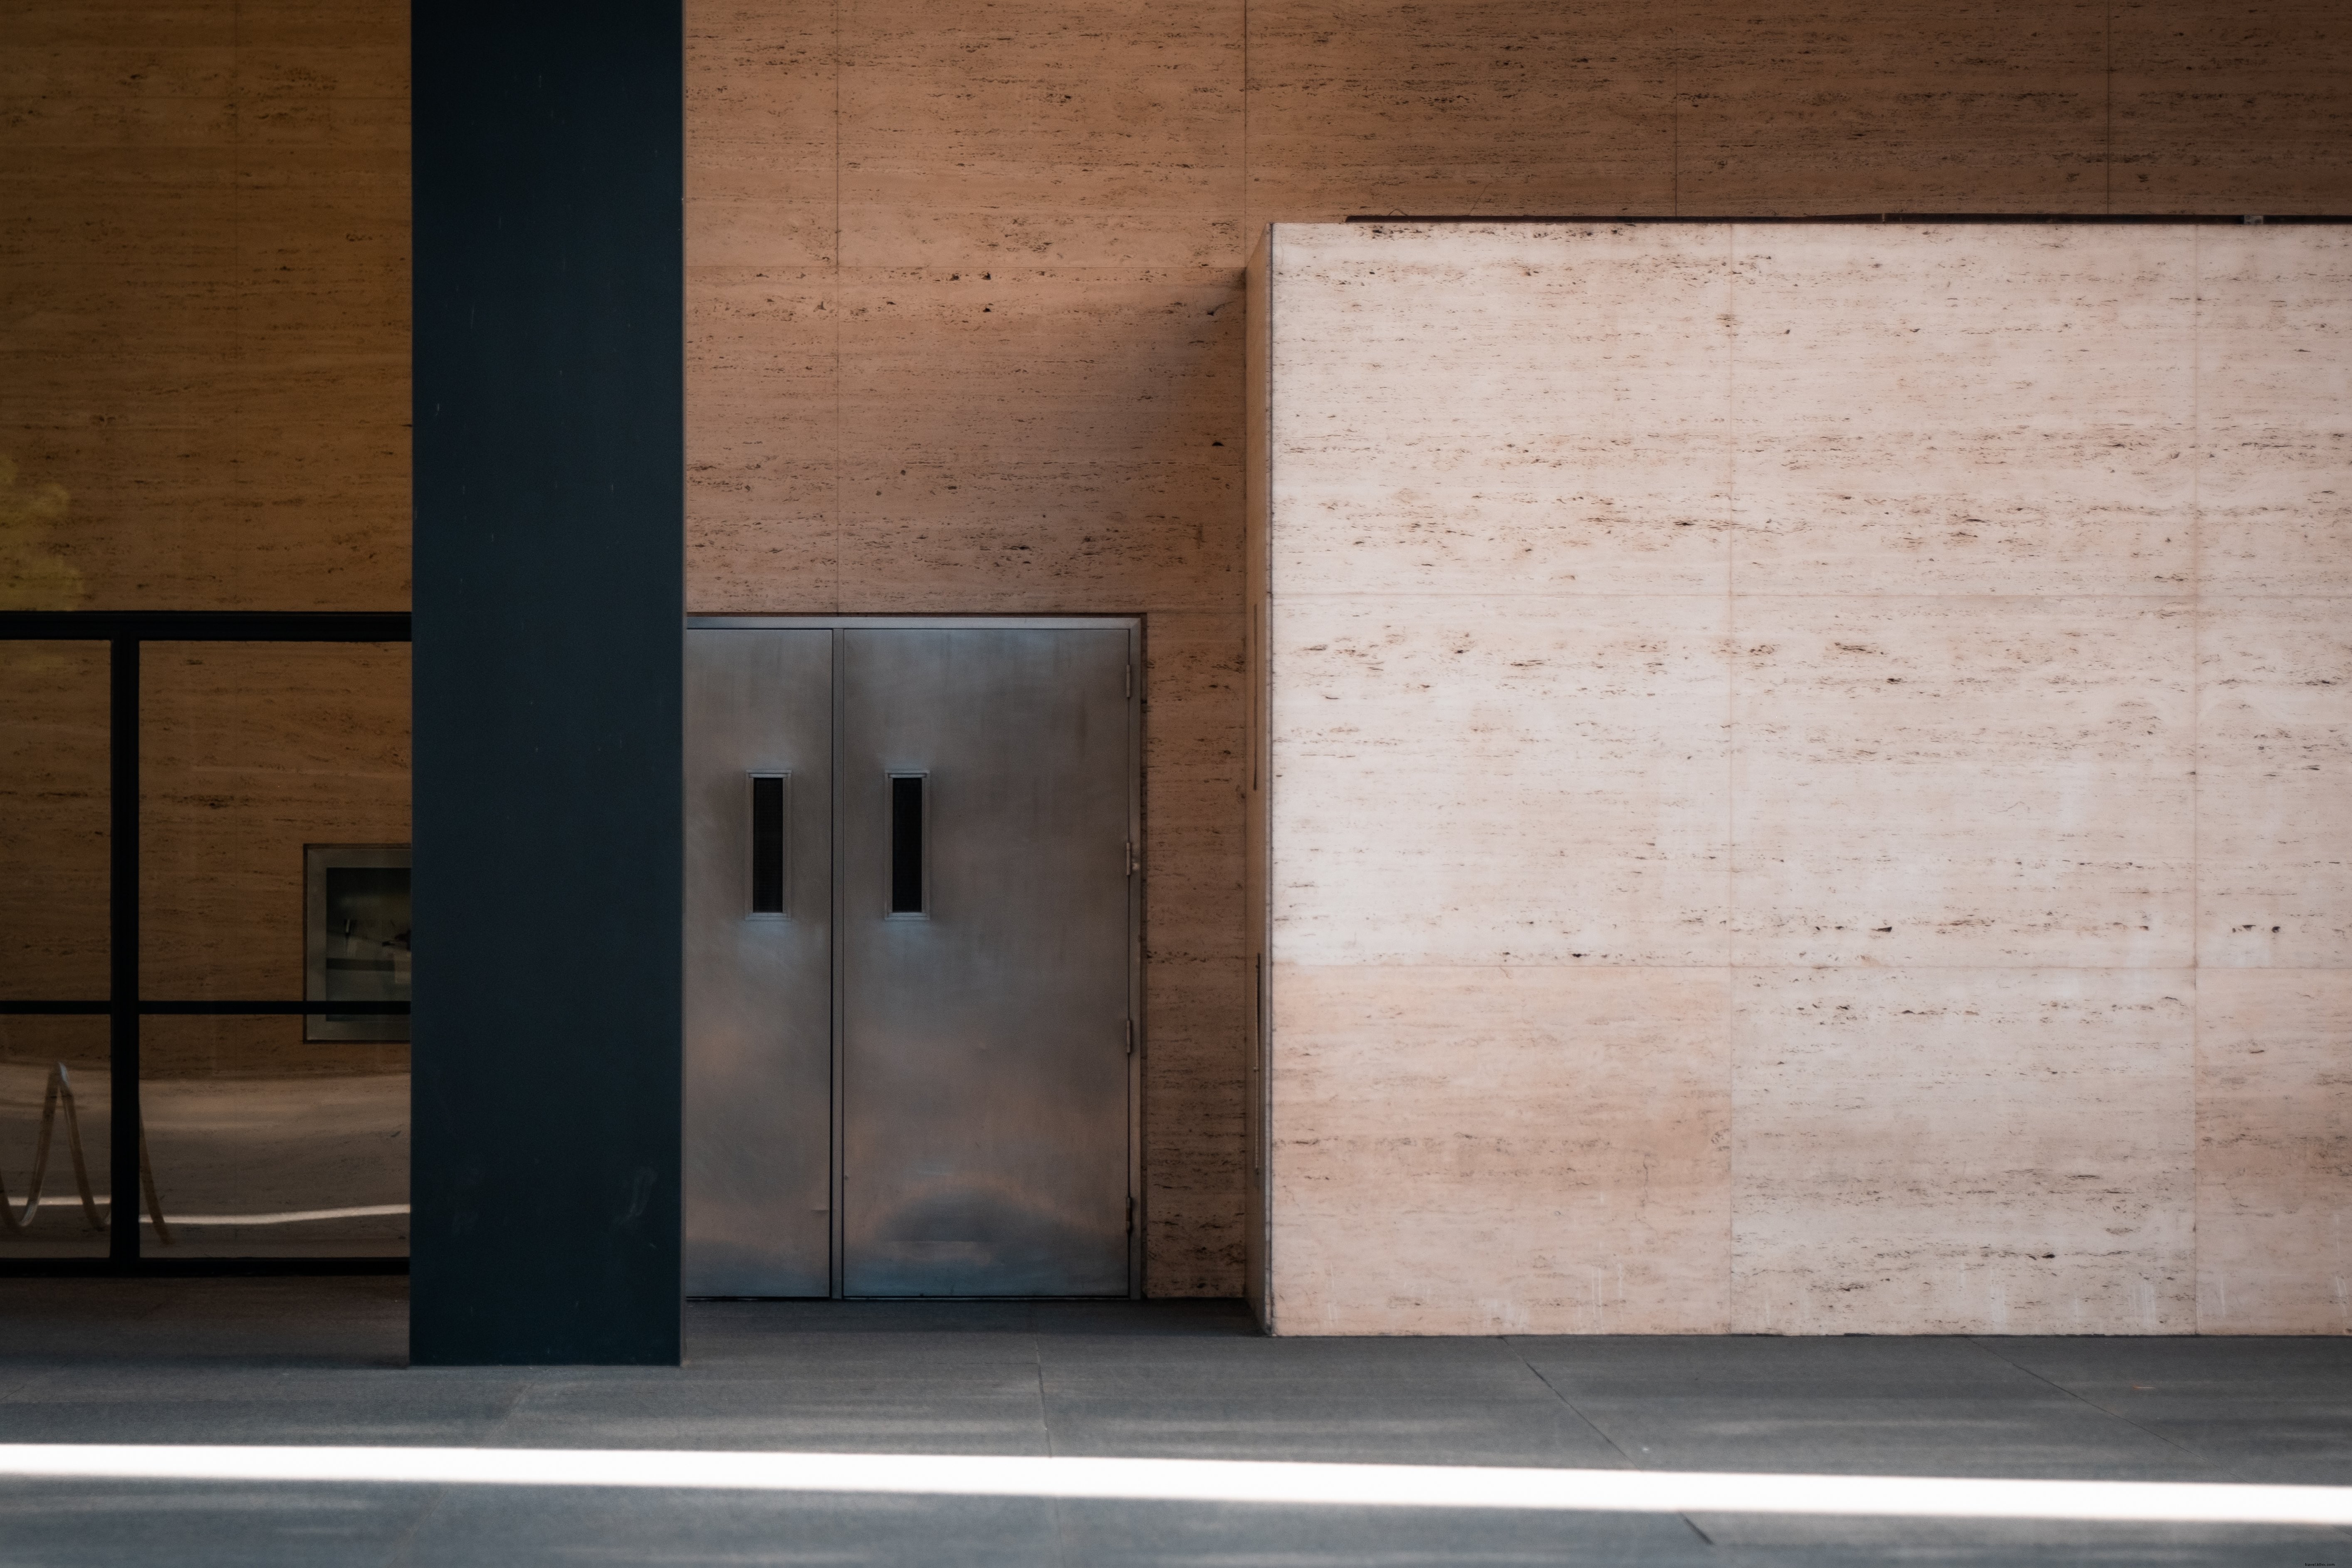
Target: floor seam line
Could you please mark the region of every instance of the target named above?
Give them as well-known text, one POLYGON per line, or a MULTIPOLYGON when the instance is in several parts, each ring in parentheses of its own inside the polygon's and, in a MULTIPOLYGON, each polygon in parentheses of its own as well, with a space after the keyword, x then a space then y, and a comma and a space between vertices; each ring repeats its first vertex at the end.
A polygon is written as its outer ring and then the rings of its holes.
MULTIPOLYGON (((1615 1438, 1582 1410, 1528 1359, 1511 1336, 1504 1336, 1504 1342, 1521 1363, 1555 1398, 1623 1459, 1630 1469, 1640 1470, 1642 1464, 1632 1455, 1627 1453, 1615 1438)), ((1717 1545, 1711 1536, 1686 1513, 1676 1515, 1696 1537, 1712 1550, 1717 1545)))
POLYGON ((1622 1458, 1630 1468, 1639 1468, 1639 1463, 1621 1447, 1611 1435, 1601 1428, 1556 1385, 1518 1350, 1516 1344, 1512 1344, 1513 1352, 1523 1365, 1556 1399, 1622 1458))
POLYGON ((424 1525, 443 1505, 450 1494, 451 1488, 444 1486, 433 1489, 430 1496, 391 1544, 391 1551, 383 1560, 389 1568, 398 1568, 402 1564, 413 1564, 415 1561, 416 1540, 424 1525))
MULTIPOLYGON (((1036 1310, 1033 1305, 1028 1313, 1031 1324, 1029 1335, 1040 1429, 1047 1458, 1059 1457, 1047 1402, 1044 1373, 1043 1337, 1035 1330, 1036 1310)), ((1071 1568, 1063 1499, 1047 1499, 1057 1568, 1071 1568)))
POLYGON ((2035 1370, 2010 1358, 1975 1336, 1966 1336, 1969 1343, 1985 1353, 2087 1407, 2125 1424, 2186 1456, 2206 1462, 2215 1462, 2224 1474, 2233 1480, 2242 1481, 2245 1479, 2235 1466, 2207 1460, 2205 1456, 2119 1412, 2063 1385, 2035 1370))

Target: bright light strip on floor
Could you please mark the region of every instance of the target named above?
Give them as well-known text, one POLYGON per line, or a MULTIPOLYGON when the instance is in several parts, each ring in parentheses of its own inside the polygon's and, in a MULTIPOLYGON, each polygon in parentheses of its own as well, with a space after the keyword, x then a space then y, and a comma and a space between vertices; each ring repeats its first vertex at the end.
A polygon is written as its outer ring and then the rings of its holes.
POLYGON ((609 1487, 1279 1504, 1679 1513, 1756 1513, 2339 1526, 2352 1523, 2352 1487, 1843 1476, 1133 1458, 722 1451, 241 1446, 0 1445, 0 1478, 609 1487))

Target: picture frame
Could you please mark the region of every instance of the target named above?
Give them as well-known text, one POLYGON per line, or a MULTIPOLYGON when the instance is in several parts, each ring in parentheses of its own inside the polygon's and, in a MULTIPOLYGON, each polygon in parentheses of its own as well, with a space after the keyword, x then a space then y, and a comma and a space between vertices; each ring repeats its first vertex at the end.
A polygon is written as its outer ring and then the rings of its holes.
MULTIPOLYGON (((310 844, 304 847, 305 903, 305 1001, 405 1003, 411 999, 410 896, 411 846, 404 844, 310 844)), ((405 1015, 325 1011, 304 1015, 304 1042, 406 1042, 410 1037, 410 1020, 405 1015)))

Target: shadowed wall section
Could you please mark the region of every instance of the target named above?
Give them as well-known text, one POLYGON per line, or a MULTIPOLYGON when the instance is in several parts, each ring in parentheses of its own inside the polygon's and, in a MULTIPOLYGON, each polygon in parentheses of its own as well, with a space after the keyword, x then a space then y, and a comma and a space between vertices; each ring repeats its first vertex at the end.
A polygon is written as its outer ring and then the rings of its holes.
POLYGON ((79 0, 9 6, 0 16, 0 605, 10 608, 381 610, 404 607, 408 583, 409 70, 406 5, 314 0, 197 0, 163 5, 79 0), (44 491, 54 499, 47 517, 30 505, 44 491))

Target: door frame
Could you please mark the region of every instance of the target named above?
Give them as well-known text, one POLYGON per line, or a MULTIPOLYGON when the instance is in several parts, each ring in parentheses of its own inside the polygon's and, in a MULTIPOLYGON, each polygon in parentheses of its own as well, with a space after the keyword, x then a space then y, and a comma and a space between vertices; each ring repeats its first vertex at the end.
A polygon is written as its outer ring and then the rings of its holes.
MULTIPOLYGON (((1129 1300, 1144 1297, 1148 1205, 1143 1178, 1144 1121, 1143 1083, 1149 1036, 1143 981, 1145 894, 1148 863, 1144 807, 1145 616, 1139 615, 1042 616, 931 615, 689 615, 684 623, 688 631, 760 630, 826 630, 835 633, 832 663, 834 695, 832 762, 834 799, 838 802, 843 747, 845 663, 839 633, 853 630, 1124 630, 1128 633, 1129 801, 1129 875, 1128 880, 1127 984, 1131 1036, 1127 1079, 1128 1280, 1129 1300)), ((835 1005, 830 1009, 830 1298, 845 1299, 844 1115, 845 1021, 835 1005)), ((831 963, 834 997, 841 995, 845 911, 842 879, 836 873, 832 879, 831 963)))

